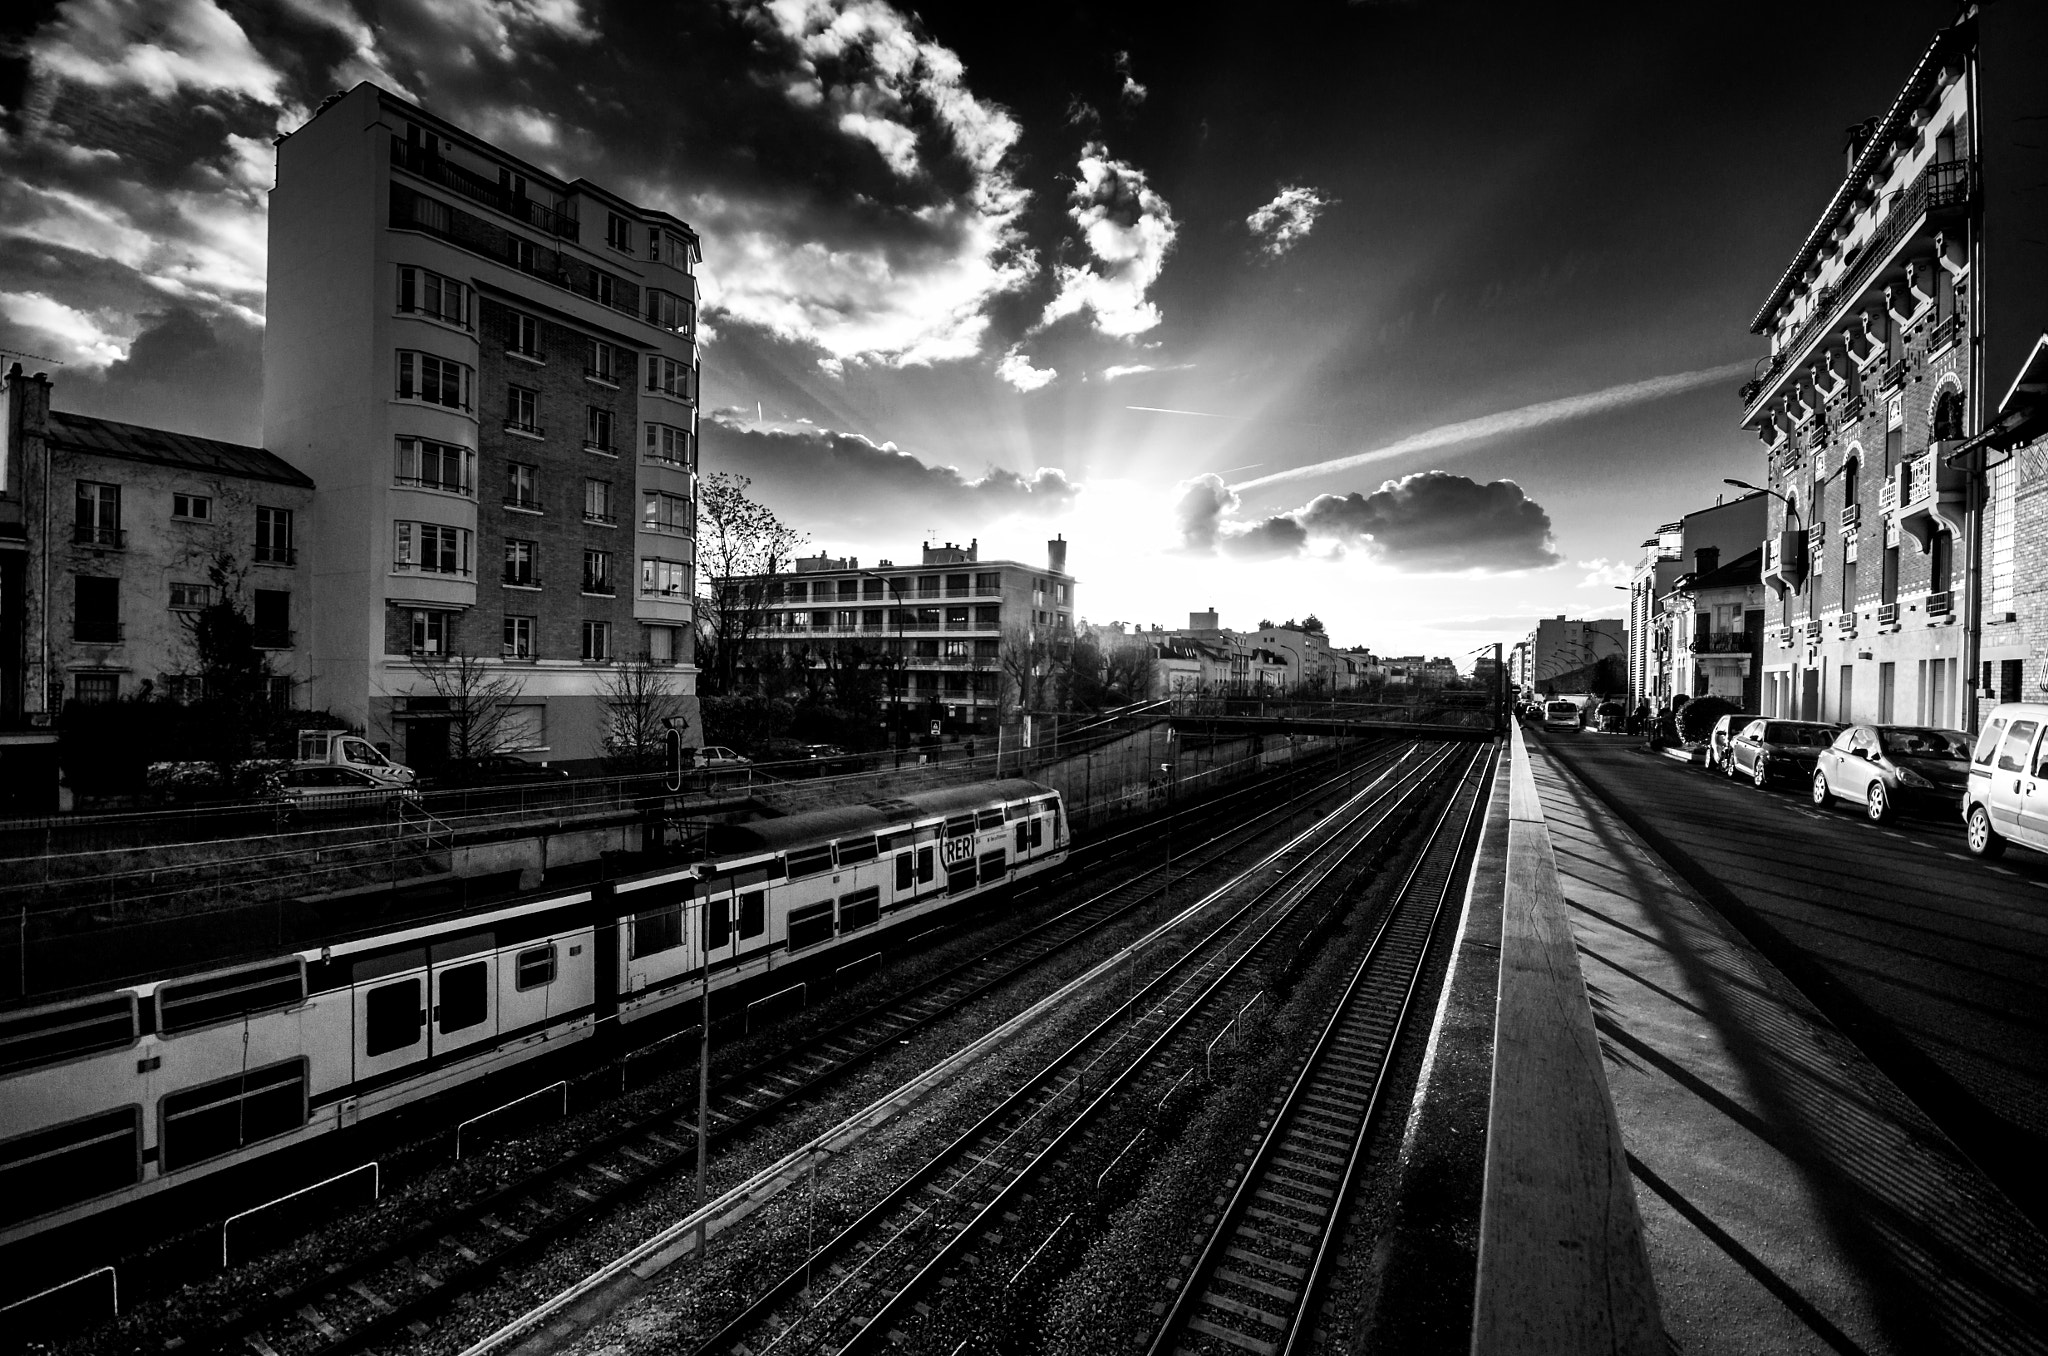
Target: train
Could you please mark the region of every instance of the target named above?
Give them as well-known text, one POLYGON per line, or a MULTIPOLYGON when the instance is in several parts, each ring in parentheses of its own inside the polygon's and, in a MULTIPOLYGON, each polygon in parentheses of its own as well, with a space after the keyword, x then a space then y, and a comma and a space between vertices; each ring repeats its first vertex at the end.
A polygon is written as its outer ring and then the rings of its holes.
POLYGON ((1059 793, 1037 782, 1010 778, 724 826, 704 860, 360 936, 205 973, 165 978, 0 1015, 0 1249, 23 1242, 431 1100, 585 1041, 591 1057, 679 1023, 708 988, 729 1005, 831 967, 836 956, 887 954, 888 938, 907 939, 919 921, 1058 866, 1068 856, 1069 830, 1059 793))

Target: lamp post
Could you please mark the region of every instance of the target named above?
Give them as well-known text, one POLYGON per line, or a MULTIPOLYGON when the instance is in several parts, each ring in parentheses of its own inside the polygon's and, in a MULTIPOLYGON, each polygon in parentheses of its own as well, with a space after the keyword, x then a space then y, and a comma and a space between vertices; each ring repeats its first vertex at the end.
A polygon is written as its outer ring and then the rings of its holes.
POLYGON ((1723 483, 1732 487, 1754 492, 1766 494, 1779 499, 1787 505, 1788 510, 1795 508, 1791 500, 1785 495, 1780 492, 1764 487, 1760 487, 1738 479, 1724 478, 1723 483))

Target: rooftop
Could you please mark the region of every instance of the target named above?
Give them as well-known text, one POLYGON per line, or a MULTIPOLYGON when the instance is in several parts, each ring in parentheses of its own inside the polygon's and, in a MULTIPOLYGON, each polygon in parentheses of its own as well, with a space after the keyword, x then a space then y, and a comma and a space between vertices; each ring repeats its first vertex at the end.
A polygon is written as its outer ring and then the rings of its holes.
POLYGON ((134 461, 285 484, 311 489, 315 482, 283 460, 265 449, 186 434, 54 410, 49 414, 49 441, 56 448, 134 461))

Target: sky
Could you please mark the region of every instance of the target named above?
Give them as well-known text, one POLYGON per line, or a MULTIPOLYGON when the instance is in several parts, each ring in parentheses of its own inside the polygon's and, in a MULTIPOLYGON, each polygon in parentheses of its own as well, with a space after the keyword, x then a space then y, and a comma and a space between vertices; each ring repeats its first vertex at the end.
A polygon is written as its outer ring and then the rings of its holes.
POLYGON ((275 137, 302 124, 325 95, 369 79, 565 177, 584 177, 687 220, 703 236, 703 470, 735 472, 817 551, 912 563, 924 541, 978 542, 982 557, 1037 561, 1063 535, 1083 618, 1172 626, 1213 607, 1234 627, 1315 613, 1340 645, 1458 657, 1520 637, 1540 615, 1621 616, 1628 565, 1657 526, 1762 473, 1760 447, 1738 428, 1737 387, 1767 346, 1747 326, 1841 178, 1843 128, 1882 111, 1953 6, 1940 0, 1687 6, 1436 3, 896 5, 880 0, 390 0, 19 0, 0 17, 0 350, 54 377, 57 407, 259 444, 266 209, 275 137))

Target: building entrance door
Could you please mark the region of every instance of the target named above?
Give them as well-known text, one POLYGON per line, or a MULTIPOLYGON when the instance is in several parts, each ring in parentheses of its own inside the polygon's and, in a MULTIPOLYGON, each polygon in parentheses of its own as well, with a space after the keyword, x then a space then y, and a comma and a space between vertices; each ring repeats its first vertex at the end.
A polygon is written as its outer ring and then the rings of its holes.
POLYGON ((1807 721, 1815 721, 1819 719, 1820 673, 1818 669, 1809 668, 1800 672, 1800 719, 1807 721))

